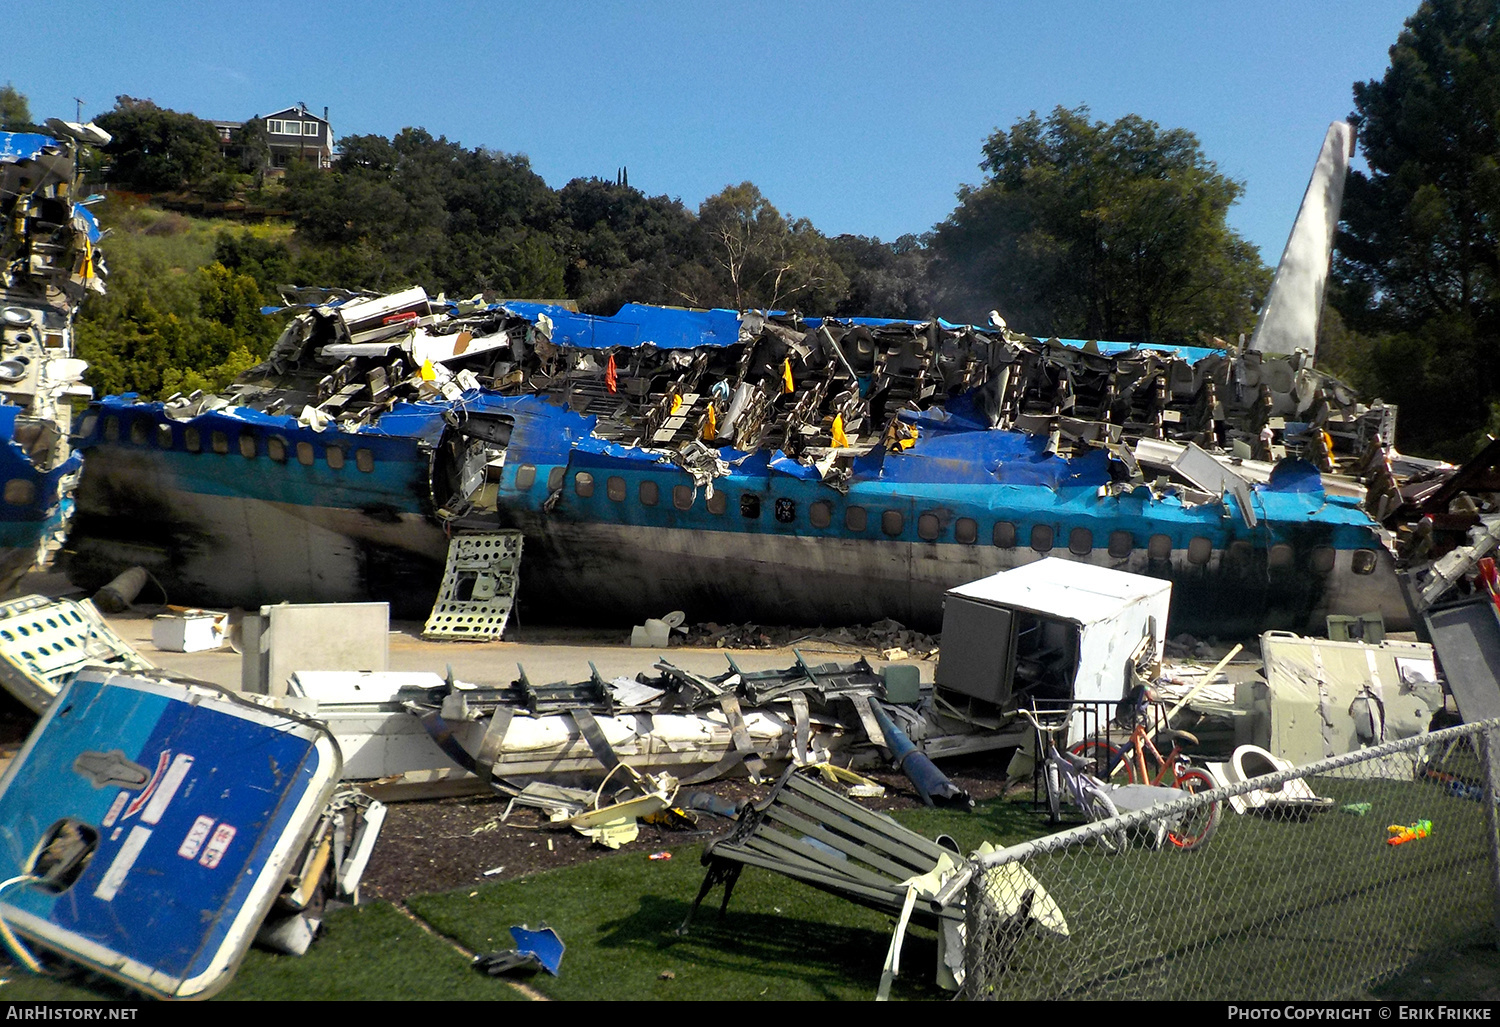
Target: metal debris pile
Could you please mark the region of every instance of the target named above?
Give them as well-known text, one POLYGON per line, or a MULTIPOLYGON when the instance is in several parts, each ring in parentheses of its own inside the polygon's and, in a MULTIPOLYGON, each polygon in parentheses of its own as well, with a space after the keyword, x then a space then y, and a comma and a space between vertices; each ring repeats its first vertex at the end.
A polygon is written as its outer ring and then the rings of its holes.
POLYGON ((910 629, 891 618, 872 624, 819 630, 809 633, 799 628, 749 623, 723 626, 713 622, 685 626, 685 634, 680 644, 687 647, 733 649, 772 649, 798 645, 810 649, 832 649, 871 653, 884 660, 900 660, 909 658, 936 659, 939 650, 938 639, 931 635, 910 629))

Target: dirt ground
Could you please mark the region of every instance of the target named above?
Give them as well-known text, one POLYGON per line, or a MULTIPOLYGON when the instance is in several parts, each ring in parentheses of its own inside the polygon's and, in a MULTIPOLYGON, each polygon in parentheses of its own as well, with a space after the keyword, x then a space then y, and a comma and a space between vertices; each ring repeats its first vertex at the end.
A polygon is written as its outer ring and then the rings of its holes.
MULTIPOLYGON (((409 895, 516 877, 544 869, 575 865, 608 853, 570 828, 550 825, 539 810, 517 806, 503 821, 508 799, 498 796, 471 797, 392 803, 376 850, 361 882, 362 897, 400 901, 409 895)), ((642 823, 640 837, 630 845, 631 852, 673 852, 732 829, 732 820, 697 811, 697 826, 689 831, 642 823)), ((1004 762, 980 757, 970 760, 945 762, 942 769, 977 801, 994 797, 1004 790, 1004 762)), ((874 809, 887 810, 918 807, 922 801, 900 773, 869 774, 887 788, 885 798, 860 801, 874 809)), ((687 787, 682 791, 706 791, 731 803, 762 798, 773 782, 756 785, 741 777, 687 787)))

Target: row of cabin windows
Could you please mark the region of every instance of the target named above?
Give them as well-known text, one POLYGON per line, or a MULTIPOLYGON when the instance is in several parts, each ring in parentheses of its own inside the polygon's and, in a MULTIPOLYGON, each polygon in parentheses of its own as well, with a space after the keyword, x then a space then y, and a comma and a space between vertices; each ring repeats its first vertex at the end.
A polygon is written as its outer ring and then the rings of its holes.
MULTIPOLYGON (((1067 533, 1066 549, 1075 556, 1091 556, 1096 545, 1092 530, 1078 526, 1067 533)), ((1039 524, 1031 527, 1026 543, 1037 553, 1050 553, 1059 542, 1051 525, 1039 524)), ((1127 559, 1137 546, 1134 534, 1118 529, 1108 535, 1107 552, 1114 559, 1127 559)), ((1014 522, 996 521, 992 527, 991 544, 999 549, 1017 548, 1018 528, 1014 522)), ((936 541, 942 536, 943 520, 937 513, 927 512, 918 516, 916 533, 923 541, 936 541)), ((1189 541, 1186 556, 1191 565, 1205 566, 1212 558, 1213 544, 1209 538, 1195 537, 1189 541)), ((1174 543, 1169 535, 1153 534, 1145 546, 1149 560, 1164 561, 1170 558, 1174 543)), ((973 518, 961 517, 954 520, 954 539, 961 544, 977 544, 980 526, 973 518)), ((815 500, 809 507, 808 518, 812 528, 829 528, 833 518, 833 503, 815 500)), ((868 530, 869 514, 863 506, 845 507, 845 528, 854 534, 868 530)), ((880 529, 886 536, 899 537, 905 528, 904 515, 894 509, 880 513, 880 529)), ((1295 554, 1290 544, 1276 544, 1267 553, 1270 568, 1291 567, 1295 554)), ((1372 574, 1378 562, 1375 550, 1355 550, 1351 568, 1360 575, 1372 574)), ((659 483, 648 479, 639 483, 637 495, 642 506, 655 507, 661 502, 659 483)), ((1335 550, 1320 546, 1311 553, 1312 570, 1327 574, 1334 566, 1335 550)), ((1225 556, 1230 563, 1248 564, 1254 551, 1251 543, 1241 540, 1231 544, 1225 556)), ((672 488, 673 507, 685 511, 691 509, 697 490, 681 483, 672 488)), ((574 475, 574 492, 581 498, 592 498, 597 484, 592 473, 579 471, 574 475)), ((625 502, 628 494, 624 478, 610 475, 605 482, 606 496, 615 503, 625 502)), ((749 492, 740 496, 740 514, 749 520, 761 515, 761 497, 749 492)), ((789 524, 795 519, 794 500, 779 498, 774 505, 777 520, 789 524)), ((705 503, 710 514, 723 515, 727 509, 727 498, 722 490, 715 490, 705 503)), ((528 488, 535 482, 536 468, 525 464, 517 472, 516 487, 528 488)), ((548 487, 553 493, 563 487, 567 471, 559 465, 549 472, 548 487)))
MULTIPOLYGON (((145 419, 135 419, 130 422, 129 436, 131 444, 144 446, 153 441, 153 431, 145 419)), ((239 433, 235 444, 240 454, 247 459, 254 459, 260 454, 260 443, 256 435, 248 431, 239 433)), ((272 434, 265 439, 265 454, 276 462, 287 462, 289 441, 272 434)), ((187 426, 182 431, 183 448, 192 453, 204 452, 204 435, 197 427, 187 426)), ((215 430, 208 433, 208 446, 215 454, 227 455, 232 450, 228 432, 215 430)), ((324 448, 324 460, 330 469, 341 470, 347 462, 347 449, 331 445, 324 448)), ((171 424, 155 424, 154 443, 158 448, 169 449, 174 448, 174 434, 171 424)), ((297 461, 304 466, 312 466, 317 462, 313 443, 302 441, 295 444, 294 450, 297 461)), ((354 450, 354 465, 362 472, 372 472, 375 464, 374 453, 365 447, 354 450)), ((104 438, 110 442, 118 442, 120 437, 119 418, 106 416, 104 423, 104 438)), ((92 426, 85 425, 81 434, 87 434, 92 426)))

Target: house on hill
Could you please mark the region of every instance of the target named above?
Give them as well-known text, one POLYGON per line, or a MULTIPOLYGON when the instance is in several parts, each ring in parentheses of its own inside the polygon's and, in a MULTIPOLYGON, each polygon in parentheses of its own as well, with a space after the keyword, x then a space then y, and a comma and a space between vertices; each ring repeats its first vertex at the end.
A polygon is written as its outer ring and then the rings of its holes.
MULTIPOLYGON (((284 168, 296 160, 313 161, 320 168, 330 168, 333 155, 333 137, 326 106, 321 118, 311 113, 303 103, 268 114, 261 119, 265 124, 273 168, 284 168)), ((221 153, 228 158, 237 154, 237 144, 234 138, 235 132, 243 126, 243 122, 213 120, 212 123, 219 135, 221 153)))

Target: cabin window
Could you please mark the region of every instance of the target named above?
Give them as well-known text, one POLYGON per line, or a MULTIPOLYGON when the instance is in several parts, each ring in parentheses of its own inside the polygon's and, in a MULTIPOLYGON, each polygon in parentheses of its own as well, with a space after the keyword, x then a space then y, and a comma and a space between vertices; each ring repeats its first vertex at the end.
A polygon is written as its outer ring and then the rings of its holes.
POLYGON ((267 438, 267 454, 273 461, 280 462, 285 462, 287 458, 287 444, 284 438, 277 436, 271 436, 267 438))
POLYGON ((1236 540, 1226 550, 1226 558, 1231 565, 1238 567, 1246 567, 1252 562, 1254 547, 1250 542, 1243 540, 1236 540))
POLYGON ((581 498, 591 498, 594 493, 595 484, 593 475, 588 472, 576 472, 574 480, 574 486, 575 494, 581 498))
POLYGON ((95 414, 87 414, 80 423, 78 432, 81 437, 87 437, 91 435, 95 429, 98 423, 98 416, 95 414))
POLYGON ((936 541, 941 533, 941 522, 936 513, 926 512, 919 516, 917 529, 919 538, 925 541, 936 541))
POLYGON ((773 510, 775 519, 778 523, 787 524, 793 523, 796 518, 796 501, 788 497, 777 497, 774 502, 773 510))
POLYGON ((1011 549, 1015 548, 1017 540, 1017 531, 1016 526, 1013 522, 999 521, 994 524, 992 532, 992 543, 996 548, 1011 549))
POLYGON ((1070 553, 1079 556, 1090 556, 1093 550, 1093 540, 1092 533, 1089 529, 1080 527, 1070 530, 1068 546, 1070 553))
POLYGON ((727 497, 724 490, 720 489, 715 491, 706 498, 706 507, 709 513, 718 516, 724 515, 727 509, 727 497))
POLYGON ((1280 543, 1272 546, 1268 554, 1268 566, 1272 568, 1283 568, 1290 567, 1294 561, 1294 549, 1288 544, 1280 543))
POLYGON ((747 493, 740 496, 740 514, 747 519, 757 519, 760 515, 760 498, 756 495, 747 493))
POLYGON ((607 497, 614 502, 622 502, 626 499, 627 487, 624 479, 618 476, 610 476, 606 483, 607 497))
POLYGON ((193 453, 200 453, 202 448, 201 441, 201 434, 197 428, 193 427, 187 427, 184 431, 184 445, 186 450, 193 453))
POLYGON ((1312 552, 1310 561, 1313 571, 1320 574, 1327 574, 1333 570, 1335 563, 1335 551, 1329 547, 1317 547, 1312 552))
POLYGON ((238 442, 239 450, 242 456, 248 459, 254 459, 258 454, 258 448, 256 436, 249 432, 243 432, 239 435, 238 442))
POLYGON ((868 518, 866 508, 859 506, 850 506, 846 508, 845 521, 847 530, 861 533, 867 530, 868 524, 868 518))
POLYGON ((955 524, 955 540, 962 544, 974 544, 977 540, 978 527, 975 520, 968 518, 959 518, 955 524))
POLYGON ((1205 565, 1209 562, 1213 549, 1212 542, 1207 538, 1199 536, 1191 539, 1188 546, 1187 555, 1189 563, 1199 566, 1205 565))
MULTIPOLYGON (((536 466, 523 463, 517 470, 514 481, 515 489, 529 489, 534 484, 536 477, 536 466)), ((623 498, 623 491, 620 498, 623 498)))
POLYGON ((156 431, 156 444, 158 448, 165 449, 172 449, 174 441, 172 429, 170 425, 166 424, 158 424, 156 431))
POLYGON ((1155 561, 1165 561, 1171 558, 1173 543, 1169 535, 1161 534, 1154 534, 1149 539, 1147 549, 1149 559, 1155 561))
POLYGON ((104 437, 106 441, 114 443, 119 441, 120 437, 120 425, 118 417, 111 415, 104 418, 104 437))
POLYGON ((904 517, 900 511, 892 510, 887 510, 882 513, 881 524, 882 531, 888 536, 895 537, 901 535, 904 527, 904 517))
POLYGON ((1127 531, 1120 530, 1110 533, 1108 544, 1108 554, 1115 559, 1123 559, 1129 557, 1134 548, 1134 539, 1132 534, 1127 531))
POLYGON ((549 492, 556 492, 563 487, 566 472, 564 466, 555 466, 549 472, 547 483, 547 488, 549 492))
POLYGON ((1031 529, 1030 538, 1030 548, 1039 553, 1051 552, 1054 542, 1054 534, 1050 525, 1036 525, 1031 529))
POLYGON ((148 427, 144 419, 137 418, 132 420, 130 426, 130 440, 133 445, 142 446, 146 445, 149 440, 149 436, 148 427))
POLYGON ((641 504, 648 507, 655 507, 659 502, 659 485, 653 480, 643 480, 638 487, 638 497, 641 504))
POLYGON ((675 485, 673 489, 673 504, 676 509, 686 511, 692 507, 695 496, 695 488, 685 485, 675 485))
POLYGON ((811 504, 809 508, 809 518, 811 525, 815 528, 824 529, 830 527, 832 516, 832 504, 826 501, 818 501, 811 504))
POLYGON ((304 441, 299 441, 296 446, 297 457, 300 464, 311 467, 315 462, 315 453, 314 448, 311 443, 304 441))
POLYGON ((227 433, 223 431, 213 431, 211 434, 211 444, 214 452, 221 455, 227 455, 229 451, 229 443, 227 433))
POLYGON ((1356 575, 1367 575, 1373 573, 1378 563, 1378 555, 1376 551, 1367 549, 1361 549, 1355 551, 1351 559, 1352 569, 1356 575))
POLYGON ((325 450, 325 462, 330 469, 337 470, 341 470, 345 465, 346 460, 344 451, 341 447, 335 446, 328 446, 325 450))
POLYGON ((36 487, 33 481, 18 478, 7 481, 4 487, 3 495, 5 503, 14 506, 26 506, 32 504, 36 497, 36 487))

